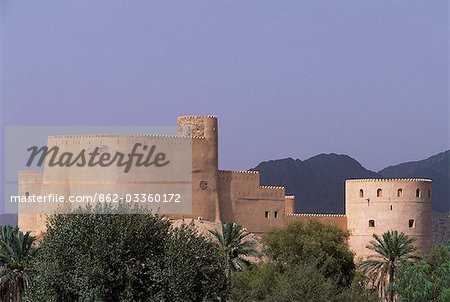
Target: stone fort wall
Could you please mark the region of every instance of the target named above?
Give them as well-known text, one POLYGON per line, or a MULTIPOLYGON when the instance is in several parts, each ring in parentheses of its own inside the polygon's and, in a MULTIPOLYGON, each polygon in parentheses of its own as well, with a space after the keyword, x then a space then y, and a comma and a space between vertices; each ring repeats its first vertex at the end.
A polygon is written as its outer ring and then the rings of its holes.
MULTIPOLYGON (((295 196, 286 196, 284 187, 260 186, 258 171, 234 171, 218 170, 218 122, 216 116, 182 116, 177 119, 178 131, 177 136, 141 135, 130 136, 118 135, 95 135, 53 136, 48 138, 48 146, 62 146, 74 152, 99 146, 125 151, 129 151, 135 143, 175 146, 185 146, 187 140, 192 147, 192 214, 178 215, 168 215, 172 219, 187 218, 199 218, 209 221, 233 221, 243 225, 251 232, 260 234, 275 226, 282 226, 292 221, 305 221, 313 220, 334 225, 343 230, 349 230, 351 234, 349 244, 359 257, 364 257, 370 254, 365 247, 372 238, 373 233, 381 234, 390 229, 401 231, 416 238, 416 244, 422 254, 428 250, 431 244, 431 181, 415 179, 381 180, 347 180, 346 185, 346 215, 318 214, 300 214, 295 211, 295 196)), ((19 194, 43 194, 50 192, 66 195, 80 193, 74 183, 79 180, 90 180, 93 184, 110 183, 110 187, 103 185, 103 189, 115 192, 121 187, 125 194, 127 186, 133 186, 142 179, 142 168, 126 174, 121 170, 113 167, 98 169, 86 169, 47 167, 42 171, 22 171, 19 175, 19 194), (58 181, 58 187, 52 186, 54 181, 58 181)), ((23 230, 28 230, 36 234, 45 231, 45 215, 23 213, 18 216, 19 227, 23 230)))
POLYGON ((263 233, 269 228, 275 226, 281 226, 285 224, 285 191, 284 187, 264 186, 259 186, 259 172, 253 171, 225 171, 221 170, 219 173, 219 193, 221 217, 221 221, 233 221, 243 225, 250 231, 256 233, 263 233))
MULTIPOLYGON (((27 192, 31 195, 39 195, 41 189, 43 174, 41 171, 33 171, 31 170, 27 171, 19 171, 18 190, 18 195, 25 196, 27 192)), ((29 231, 36 235, 41 233, 45 231, 45 224, 46 218, 44 215, 40 215, 32 213, 21 213, 19 210, 18 220, 18 224, 19 228, 23 231, 29 231)), ((20 203, 19 208, 20 210, 20 203)))
POLYGON ((372 234, 380 235, 389 230, 397 230, 417 239, 415 243, 422 255, 430 249, 432 233, 431 210, 432 184, 431 180, 423 179, 360 179, 346 181, 346 213, 349 230, 351 234, 349 243, 358 256, 365 257, 372 253, 366 247, 369 241, 373 239, 372 234))
POLYGON ((286 224, 294 221, 298 221, 307 222, 312 220, 320 222, 325 224, 329 224, 335 226, 343 231, 347 231, 347 216, 338 214, 307 214, 294 213, 290 214, 286 214, 286 224))

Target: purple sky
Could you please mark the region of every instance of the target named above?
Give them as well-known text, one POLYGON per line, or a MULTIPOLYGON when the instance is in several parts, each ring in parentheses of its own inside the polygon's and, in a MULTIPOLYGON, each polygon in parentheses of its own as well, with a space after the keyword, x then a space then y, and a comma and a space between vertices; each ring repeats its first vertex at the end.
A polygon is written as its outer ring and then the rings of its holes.
POLYGON ((378 170, 390 164, 424 158, 449 148, 449 10, 447 1, 397 1, 393 2, 347 1, 318 2, 292 1, 161 2, 155 1, 4 1, 0 2, 1 16, 1 116, 3 125, 174 125, 178 114, 217 114, 220 120, 220 153, 221 167, 227 169, 249 169, 264 160, 289 157, 304 159, 319 153, 343 153, 354 157, 369 169, 378 170))

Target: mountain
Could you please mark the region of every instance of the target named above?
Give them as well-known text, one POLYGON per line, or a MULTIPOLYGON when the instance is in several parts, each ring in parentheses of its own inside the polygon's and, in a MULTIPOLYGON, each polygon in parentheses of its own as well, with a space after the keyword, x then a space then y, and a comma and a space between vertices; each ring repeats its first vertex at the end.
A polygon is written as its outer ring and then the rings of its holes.
POLYGON ((446 242, 450 242, 450 213, 445 213, 433 212, 432 221, 432 226, 433 234, 432 241, 434 245, 437 244, 441 244, 446 242))
POLYGON ((271 185, 284 186, 286 189, 286 194, 291 194, 296 196, 296 205, 297 211, 304 213, 344 213, 344 183, 346 179, 357 178, 380 178, 378 174, 363 167, 355 160, 347 155, 329 154, 321 154, 303 161, 290 158, 263 162, 253 169, 260 172, 260 180, 262 185, 271 185))
POLYGON ((303 213, 344 213, 344 183, 346 179, 359 178, 429 178, 433 180, 433 210, 439 212, 448 212, 450 204, 449 192, 450 182, 449 178, 450 158, 450 151, 446 151, 424 160, 404 163, 386 168, 378 172, 371 171, 365 168, 354 159, 346 155, 330 154, 321 154, 303 161, 298 159, 289 158, 262 162, 253 169, 260 172, 261 185, 271 185, 284 186, 287 194, 296 195, 296 210, 303 213))
POLYGON ((390 166, 378 172, 383 178, 429 178, 433 180, 433 210, 440 212, 448 212, 450 204, 449 192, 450 184, 450 150, 435 155, 420 161, 408 162, 393 166, 390 166))

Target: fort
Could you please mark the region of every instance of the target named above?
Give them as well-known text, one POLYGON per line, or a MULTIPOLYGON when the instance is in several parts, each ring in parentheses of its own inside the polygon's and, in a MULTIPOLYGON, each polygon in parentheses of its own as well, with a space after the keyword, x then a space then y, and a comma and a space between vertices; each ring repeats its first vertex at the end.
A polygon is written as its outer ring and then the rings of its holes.
MULTIPOLYGON (((184 217, 220 222, 233 221, 244 226, 250 232, 260 234, 275 226, 280 227, 292 221, 303 221, 316 220, 350 232, 349 244, 358 257, 367 257, 371 251, 365 248, 373 234, 381 234, 388 230, 396 230, 416 238, 415 242, 420 255, 430 250, 432 230, 431 217, 432 183, 427 179, 353 179, 345 181, 345 214, 311 214, 297 213, 295 207, 295 197, 287 195, 284 187, 268 186, 261 186, 259 182, 259 171, 240 171, 218 170, 218 120, 216 116, 207 116, 178 116, 178 134, 173 136, 143 135, 138 136, 108 135, 52 136, 48 138, 48 147, 59 146, 72 146, 75 154, 82 148, 90 148, 116 146, 133 146, 137 143, 151 146, 156 141, 174 145, 188 138, 192 141, 192 212, 184 217)), ((63 180, 64 185, 55 193, 66 195, 71 191, 71 183, 74 178, 89 177, 101 183, 105 177, 112 182, 111 188, 114 188, 114 181, 132 184, 137 176, 132 171, 124 176, 95 174, 90 175, 78 174, 73 168, 67 169, 46 166, 43 170, 35 171, 29 170, 19 172, 19 195, 40 194, 52 185, 45 181, 50 177, 63 180)), ((40 214, 19 213, 18 222, 20 228, 38 234, 45 231, 45 216, 40 214)), ((180 215, 169 215, 170 218, 180 218, 180 215)))

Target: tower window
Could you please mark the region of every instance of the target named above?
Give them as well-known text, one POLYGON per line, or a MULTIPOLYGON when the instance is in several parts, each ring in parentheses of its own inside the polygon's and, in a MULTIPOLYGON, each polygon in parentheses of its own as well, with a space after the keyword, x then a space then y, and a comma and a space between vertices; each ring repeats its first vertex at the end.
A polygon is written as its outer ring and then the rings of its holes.
POLYGON ((363 189, 360 189, 359 192, 359 197, 362 198, 364 197, 364 193, 363 189))
POLYGON ((274 211, 274 218, 278 218, 278 211, 274 211))
POLYGON ((373 220, 369 220, 369 227, 375 227, 375 221, 373 220))
POLYGON ((402 189, 398 189, 397 192, 397 197, 403 197, 403 190, 402 189))
POLYGON ((432 190, 428 189, 428 198, 431 198, 431 191, 432 190))
POLYGON ((393 210, 393 206, 391 204, 390 206, 390 210, 392 211, 393 210))
POLYGON ((410 228, 415 228, 415 220, 414 219, 410 219, 408 222, 409 229, 410 228))
POLYGON ((378 189, 377 192, 377 197, 382 197, 382 189, 378 189))
POLYGON ((416 197, 421 197, 421 190, 418 188, 416 191, 416 197))
POLYGON ((265 211, 265 218, 269 218, 269 211, 265 211))

